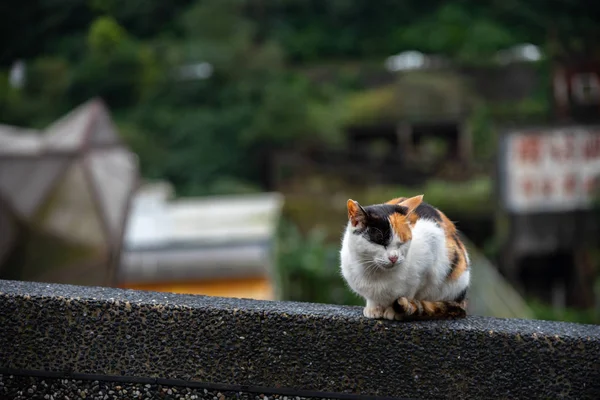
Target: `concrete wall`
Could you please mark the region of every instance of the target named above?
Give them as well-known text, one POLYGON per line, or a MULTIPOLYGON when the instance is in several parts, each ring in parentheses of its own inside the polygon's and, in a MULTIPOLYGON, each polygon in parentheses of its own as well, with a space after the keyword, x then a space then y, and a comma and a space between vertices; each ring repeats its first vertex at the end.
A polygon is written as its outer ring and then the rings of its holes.
POLYGON ((361 308, 317 304, 242 300, 100 288, 7 281, 0 282, 0 398, 46 399, 85 398, 105 399, 160 398, 205 398, 222 400, 226 398, 356 398, 362 396, 428 399, 442 398, 479 399, 504 398, 600 398, 600 327, 543 321, 470 317, 464 320, 412 323, 374 321, 362 318, 361 308))

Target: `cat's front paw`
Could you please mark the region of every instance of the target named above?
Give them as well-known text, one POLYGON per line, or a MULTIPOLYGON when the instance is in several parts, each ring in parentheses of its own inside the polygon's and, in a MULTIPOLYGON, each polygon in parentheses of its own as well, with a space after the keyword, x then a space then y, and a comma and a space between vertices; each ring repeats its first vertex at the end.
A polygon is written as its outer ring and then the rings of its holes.
POLYGON ((363 310, 363 315, 367 318, 376 319, 380 319, 383 317, 385 309, 381 306, 365 306, 363 310))

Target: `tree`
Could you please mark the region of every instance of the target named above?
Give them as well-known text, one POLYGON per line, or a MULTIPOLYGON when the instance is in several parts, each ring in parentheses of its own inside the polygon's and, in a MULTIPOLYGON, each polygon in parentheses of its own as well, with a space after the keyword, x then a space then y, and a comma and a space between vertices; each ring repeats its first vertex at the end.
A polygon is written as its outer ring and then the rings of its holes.
POLYGON ((308 86, 298 77, 284 69, 284 58, 279 46, 273 41, 257 42, 256 27, 242 13, 239 2, 234 0, 206 0, 191 7, 180 17, 182 39, 169 41, 169 50, 165 56, 169 61, 171 78, 163 80, 152 95, 135 111, 135 120, 143 132, 165 151, 165 156, 155 173, 169 179, 184 193, 203 193, 223 190, 223 182, 227 180, 229 190, 233 190, 231 182, 238 182, 237 187, 245 190, 249 183, 256 185, 261 182, 261 166, 267 155, 263 150, 304 140, 331 130, 320 128, 323 121, 314 109, 316 103, 308 86), (173 75, 178 66, 208 62, 213 68, 213 73, 208 79, 182 80, 173 75))

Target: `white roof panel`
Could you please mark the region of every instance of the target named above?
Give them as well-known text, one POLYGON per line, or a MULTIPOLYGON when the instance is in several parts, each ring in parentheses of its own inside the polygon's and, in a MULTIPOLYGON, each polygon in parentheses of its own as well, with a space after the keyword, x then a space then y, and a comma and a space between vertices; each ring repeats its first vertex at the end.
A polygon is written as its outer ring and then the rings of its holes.
POLYGON ((38 154, 42 147, 42 136, 39 131, 31 129, 26 129, 13 126, 0 124, 0 155, 6 154, 17 155, 34 155, 38 154))
POLYGON ((127 248, 146 247, 163 247, 178 243, 210 245, 229 243, 267 241, 274 235, 283 199, 279 193, 265 193, 240 196, 215 196, 196 198, 167 202, 163 199, 145 195, 135 196, 126 234, 126 244, 127 248))

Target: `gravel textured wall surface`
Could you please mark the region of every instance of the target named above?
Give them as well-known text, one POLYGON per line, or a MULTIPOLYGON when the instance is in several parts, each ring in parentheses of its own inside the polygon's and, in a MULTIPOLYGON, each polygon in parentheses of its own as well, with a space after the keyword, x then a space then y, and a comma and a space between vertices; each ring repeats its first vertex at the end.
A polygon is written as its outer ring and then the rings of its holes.
POLYGON ((101 288, 8 281, 0 281, 0 371, 3 375, 1 390, 18 390, 25 399, 33 384, 38 391, 42 381, 62 390, 87 389, 91 397, 96 376, 103 381, 119 378, 121 387, 136 383, 137 390, 169 380, 180 382, 175 386, 184 391, 186 382, 221 386, 220 394, 252 393, 265 396, 315 393, 334 397, 354 394, 411 398, 600 398, 600 327, 565 323, 473 317, 458 321, 406 322, 373 321, 362 318, 361 308, 315 304, 243 300, 101 288))
POLYGON ((0 399, 25 400, 31 399, 60 400, 70 399, 105 400, 157 399, 172 400, 227 400, 231 399, 248 400, 310 400, 317 399, 313 397, 289 396, 276 394, 252 393, 238 391, 214 390, 166 385, 97 381, 99 380, 84 380, 32 377, 28 376, 0 375, 0 399))

